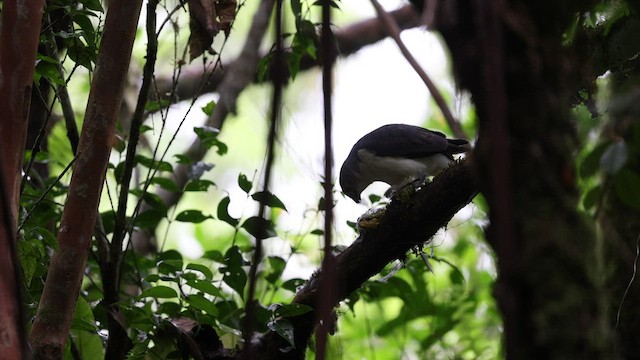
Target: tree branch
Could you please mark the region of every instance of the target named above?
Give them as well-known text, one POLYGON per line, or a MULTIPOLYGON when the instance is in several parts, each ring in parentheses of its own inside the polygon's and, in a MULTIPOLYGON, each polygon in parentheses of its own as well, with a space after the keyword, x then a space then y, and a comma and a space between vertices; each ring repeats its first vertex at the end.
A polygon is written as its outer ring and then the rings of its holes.
POLYGON ((400 34, 401 29, 391 16, 390 14, 385 11, 377 0, 370 0, 389 35, 393 38, 403 55, 407 61, 419 76, 425 84, 442 113, 450 128, 456 137, 460 138, 467 139, 468 137, 462 128, 459 122, 453 115, 449 109, 444 98, 436 86, 424 70, 418 63, 401 39, 400 34))
MULTIPOLYGON (((202 66, 185 68, 175 89, 175 99, 183 100, 192 98, 203 93, 215 92, 232 68, 237 67, 236 62, 241 61, 242 55, 232 63, 204 70, 202 66)), ((387 36, 380 19, 372 18, 347 26, 343 30, 335 32, 334 37, 339 56, 346 57, 358 51, 364 47, 382 40, 387 36)), ((420 25, 420 19, 419 15, 412 6, 408 5, 389 13, 402 30, 413 28, 420 25)), ((171 77, 157 77, 158 94, 170 94, 174 86, 171 77)), ((299 71, 309 70, 320 65, 317 59, 305 55, 301 60, 299 71)), ((282 69, 282 73, 288 78, 289 74, 288 69, 282 69)), ((250 82, 257 81, 252 75, 250 82)), ((259 56, 264 58, 264 53, 259 56)))
MULTIPOLYGON (((360 235, 352 245, 336 257, 334 270, 335 292, 331 302, 332 308, 346 298, 372 276, 378 273, 389 263, 397 259, 403 259, 409 250, 426 242, 441 228, 463 207, 470 202, 477 193, 478 188, 471 159, 467 159, 453 165, 420 189, 407 201, 395 199, 390 203, 374 228, 362 230, 360 235)), ((262 359, 303 359, 306 347, 316 323, 316 311, 320 300, 319 291, 325 278, 323 272, 318 271, 307 282, 294 298, 293 302, 310 306, 314 311, 288 319, 294 327, 295 348, 285 353, 279 350, 290 347, 286 340, 276 333, 270 331, 260 339, 262 359)))

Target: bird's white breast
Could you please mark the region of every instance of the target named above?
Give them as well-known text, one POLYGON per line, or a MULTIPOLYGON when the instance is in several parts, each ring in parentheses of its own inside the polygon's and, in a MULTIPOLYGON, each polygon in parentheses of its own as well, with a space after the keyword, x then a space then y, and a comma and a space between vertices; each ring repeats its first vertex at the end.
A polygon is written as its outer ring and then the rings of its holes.
POLYGON ((359 172, 362 179, 369 179, 373 181, 382 181, 393 186, 402 184, 408 178, 415 178, 423 176, 432 176, 449 165, 451 160, 444 155, 440 154, 436 154, 428 157, 412 159, 407 158, 378 156, 364 149, 358 150, 358 156, 360 160, 359 167, 359 172))

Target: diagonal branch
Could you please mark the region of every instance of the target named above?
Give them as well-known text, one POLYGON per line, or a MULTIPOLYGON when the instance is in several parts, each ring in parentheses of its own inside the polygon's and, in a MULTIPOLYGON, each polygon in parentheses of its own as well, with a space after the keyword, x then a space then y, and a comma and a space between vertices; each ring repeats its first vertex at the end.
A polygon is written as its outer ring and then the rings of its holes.
POLYGON ((370 0, 383 24, 389 34, 394 40, 398 46, 401 52, 406 59, 423 81, 432 95, 434 100, 440 109, 444 117, 455 136, 464 139, 468 138, 460 124, 455 118, 449 109, 443 96, 424 70, 417 62, 400 37, 400 28, 391 16, 385 11, 377 0, 370 0))
MULTIPOLYGON (((175 89, 175 99, 183 100, 192 98, 203 93, 216 92, 225 78, 229 76, 231 69, 242 66, 235 63, 243 63, 242 55, 233 62, 213 68, 204 69, 200 66, 189 67, 185 69, 175 89)), ((339 56, 346 57, 355 53, 364 47, 380 41, 388 36, 382 25, 381 19, 376 18, 370 18, 335 31, 334 37, 339 56)), ((389 13, 402 30, 414 28, 420 25, 420 16, 410 4, 389 13)), ((168 94, 172 92, 174 86, 172 78, 159 76, 157 80, 158 94, 168 94)), ((299 71, 307 70, 320 66, 318 60, 306 55, 301 60, 299 71)), ((280 69, 281 73, 289 77, 288 69, 280 69)), ((256 78, 252 75, 250 81, 255 82, 256 78)), ((265 54, 259 54, 261 59, 265 54)))
MULTIPOLYGON (((419 190, 406 202, 395 200, 388 206, 375 228, 362 231, 356 242, 335 258, 334 275, 336 291, 331 302, 332 308, 346 298, 372 276, 378 273, 389 263, 395 260, 404 258, 407 251, 427 241, 441 228, 463 207, 471 201, 478 191, 473 162, 470 158, 453 165, 434 179, 431 183, 419 190)), ((267 333, 261 339, 261 347, 262 359, 303 359, 308 342, 315 326, 316 313, 320 300, 319 291, 325 278, 324 273, 318 270, 295 296, 293 302, 310 306, 314 310, 296 317, 288 318, 294 328, 295 348, 285 353, 280 350, 291 347, 286 340, 274 332, 267 333)))

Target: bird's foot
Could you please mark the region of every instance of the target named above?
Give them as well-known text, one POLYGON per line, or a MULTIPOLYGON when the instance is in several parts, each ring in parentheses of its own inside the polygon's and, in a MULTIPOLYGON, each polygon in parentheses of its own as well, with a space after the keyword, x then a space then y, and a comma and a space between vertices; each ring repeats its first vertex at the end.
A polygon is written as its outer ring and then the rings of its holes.
POLYGON ((406 179, 403 183, 397 186, 393 186, 388 189, 384 194, 386 198, 392 199, 397 198, 401 200, 405 200, 413 196, 416 190, 417 190, 426 184, 429 183, 429 179, 425 176, 418 177, 410 177, 406 179))

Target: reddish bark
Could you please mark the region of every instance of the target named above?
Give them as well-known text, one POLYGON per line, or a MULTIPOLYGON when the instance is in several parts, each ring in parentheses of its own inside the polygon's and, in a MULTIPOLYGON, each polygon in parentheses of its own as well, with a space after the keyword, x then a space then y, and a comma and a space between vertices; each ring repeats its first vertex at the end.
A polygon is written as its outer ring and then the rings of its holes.
POLYGON ((53 255, 41 301, 38 310, 31 335, 35 358, 60 358, 70 330, 73 313, 82 279, 106 169, 114 135, 117 115, 120 107, 138 20, 143 0, 112 0, 107 13, 104 33, 88 102, 84 124, 68 195, 58 234, 58 251, 53 255))
POLYGON ((16 269, 15 234, 17 223, 22 165, 28 120, 34 67, 44 4, 44 0, 10 0, 4 2, 2 17, 2 32, 0 36, 0 115, 0 153, 2 157, 0 164, 0 171, 2 191, 0 215, 0 352, 3 358, 18 359, 22 358, 24 345, 23 322, 20 308, 18 278, 16 269))

